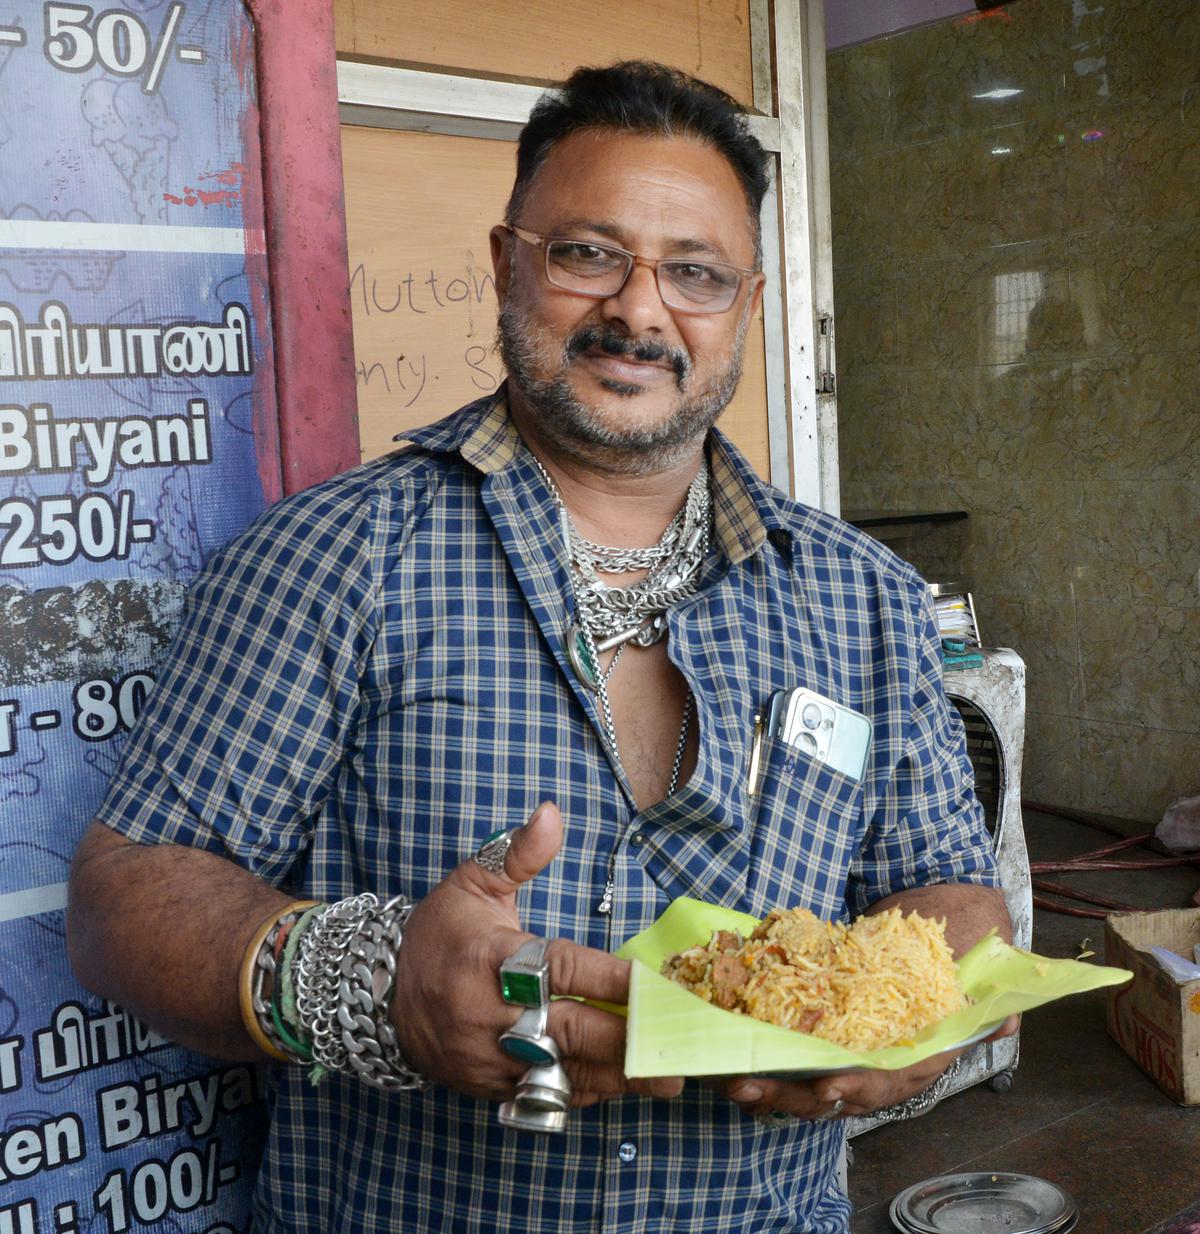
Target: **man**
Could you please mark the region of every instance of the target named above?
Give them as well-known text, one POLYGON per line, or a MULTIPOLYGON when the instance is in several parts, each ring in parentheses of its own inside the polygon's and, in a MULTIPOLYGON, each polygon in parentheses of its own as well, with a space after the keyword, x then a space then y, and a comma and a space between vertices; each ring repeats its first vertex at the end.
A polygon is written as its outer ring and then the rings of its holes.
POLYGON ((1007 922, 958 727, 946 705, 923 585, 912 570, 838 520, 796 505, 759 481, 712 425, 737 386, 744 333, 760 298, 758 211, 766 185, 763 154, 725 95, 669 69, 638 63, 580 72, 540 102, 522 136, 507 223, 491 232, 507 387, 410 438, 407 448, 281 503, 207 566, 192 595, 177 644, 73 871, 69 938, 80 977, 194 1048, 229 1057, 256 1057, 272 1023, 239 1012, 238 974, 255 972, 269 940, 299 991, 284 1055, 330 1057, 341 1070, 315 1089, 300 1065, 272 1069, 272 1131, 254 1210, 261 1231, 846 1231, 849 1207, 835 1180, 842 1116, 880 1108, 924 1090, 949 1062, 946 1055, 905 1071, 810 1080, 630 1081, 622 1072, 624 1020, 583 1001, 554 1001, 541 1033, 516 1029, 522 996, 497 974, 531 936, 547 938, 550 992, 622 1004, 629 970, 610 953, 684 894, 757 914, 799 902, 829 920, 897 905, 944 917, 957 950, 1007 922), (385 950, 355 894, 416 900, 403 924, 386 1021, 364 979, 365 1030, 401 1085, 423 1075, 432 1085, 381 1095, 328 1050, 313 984, 322 947, 338 958, 335 917, 290 905, 297 895, 340 905, 379 976, 385 950), (868 716, 875 731, 860 781, 767 739, 753 795, 746 785, 753 723, 774 692, 802 685, 868 716), (561 1134, 536 1136, 499 1123, 496 1103, 512 1101, 532 1056, 511 1057, 512 1031, 563 1061, 574 1103, 561 1134), (303 929, 297 961, 283 939, 303 929))

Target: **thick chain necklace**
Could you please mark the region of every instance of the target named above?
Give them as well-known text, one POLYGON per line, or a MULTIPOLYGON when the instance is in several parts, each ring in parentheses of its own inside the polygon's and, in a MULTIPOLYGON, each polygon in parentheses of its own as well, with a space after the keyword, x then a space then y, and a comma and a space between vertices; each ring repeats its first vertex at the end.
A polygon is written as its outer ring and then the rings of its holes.
MULTIPOLYGON (((583 685, 597 693, 611 755, 620 768, 621 762, 607 683, 629 642, 645 648, 667 637, 666 612, 673 604, 695 593, 708 547, 711 503, 707 465, 702 466, 689 488, 687 499, 656 544, 647 548, 628 548, 599 545, 583 537, 576 529, 554 479, 530 452, 562 516, 571 557, 571 575, 578 615, 567 632, 568 654, 583 685), (628 587, 611 587, 598 576, 640 569, 649 570, 648 577, 628 587), (600 655, 615 648, 616 653, 606 672, 600 669, 600 655)), ((688 691, 666 796, 670 796, 678 786, 694 702, 688 691)), ((612 890, 608 889, 600 911, 610 911, 612 890)))
POLYGON ((708 550, 711 502, 707 467, 702 467, 688 489, 687 499, 655 545, 643 549, 599 545, 582 537, 570 518, 558 488, 540 462, 533 458, 563 516, 570 550, 577 619, 568 636, 568 649, 575 672, 589 689, 599 691, 615 667, 615 657, 606 675, 600 671, 599 655, 631 642, 646 648, 667 637, 666 610, 697 591, 700 570, 708 550), (613 587, 603 581, 599 575, 624 573, 634 570, 648 570, 646 578, 627 587, 613 587))

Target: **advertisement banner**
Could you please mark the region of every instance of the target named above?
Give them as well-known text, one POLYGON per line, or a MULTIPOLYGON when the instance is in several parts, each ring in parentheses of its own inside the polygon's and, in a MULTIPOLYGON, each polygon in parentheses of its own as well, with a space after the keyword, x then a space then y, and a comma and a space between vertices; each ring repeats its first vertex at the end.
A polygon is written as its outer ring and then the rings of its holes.
POLYGON ((262 1126, 260 1073, 183 1051, 73 981, 64 950, 64 909, 70 856, 98 803, 173 632, 188 582, 207 557, 278 496, 279 477, 255 88, 253 25, 239 0, 136 0, 91 6, 12 0, 0 10, 0 1185, 0 1234, 111 1234, 147 1230, 186 1234, 230 1234, 243 1230, 262 1126))

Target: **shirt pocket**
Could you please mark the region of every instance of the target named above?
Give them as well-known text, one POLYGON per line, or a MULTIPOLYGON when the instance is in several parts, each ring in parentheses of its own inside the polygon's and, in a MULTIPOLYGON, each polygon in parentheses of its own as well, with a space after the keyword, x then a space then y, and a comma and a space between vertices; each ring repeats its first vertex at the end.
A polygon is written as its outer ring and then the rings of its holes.
POLYGON ((805 907, 827 921, 846 916, 845 890, 851 863, 863 837, 862 784, 775 737, 764 740, 758 792, 751 802, 751 863, 747 891, 751 912, 761 916, 774 907, 805 907))

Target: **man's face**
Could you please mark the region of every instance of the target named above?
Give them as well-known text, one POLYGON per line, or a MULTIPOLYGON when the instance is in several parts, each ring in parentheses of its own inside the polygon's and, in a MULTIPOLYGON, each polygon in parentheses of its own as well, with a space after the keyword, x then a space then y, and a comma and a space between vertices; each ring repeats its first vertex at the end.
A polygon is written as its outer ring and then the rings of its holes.
MULTIPOLYGON (((500 301, 500 345, 517 401, 523 400, 536 417, 538 434, 570 455, 636 472, 668 465, 707 431, 737 388, 745 330, 761 295, 761 280, 745 278, 732 308, 720 314, 687 314, 663 304, 653 269, 636 265, 620 292, 600 300, 557 288, 546 279, 544 251, 496 227, 491 241, 500 301)), ((648 258, 690 258, 752 268, 755 252, 746 196, 730 164, 716 149, 696 139, 638 136, 602 131, 574 134, 555 145, 532 183, 516 224, 538 235, 614 245, 648 258)))

